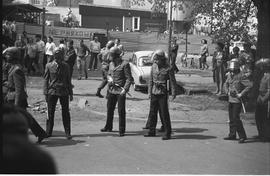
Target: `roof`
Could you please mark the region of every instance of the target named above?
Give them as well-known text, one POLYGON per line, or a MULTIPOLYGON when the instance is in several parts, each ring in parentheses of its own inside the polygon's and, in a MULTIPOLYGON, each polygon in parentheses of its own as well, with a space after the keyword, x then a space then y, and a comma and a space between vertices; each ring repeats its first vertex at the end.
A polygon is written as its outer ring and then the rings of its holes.
POLYGON ((2 13, 4 16, 5 12, 10 12, 12 10, 17 9, 18 11, 22 11, 37 12, 42 12, 42 9, 41 9, 30 4, 18 3, 13 3, 9 4, 3 4, 2 13))
POLYGON ((153 54, 155 52, 153 51, 138 51, 134 53, 137 57, 138 58, 139 58, 143 56, 148 56, 153 54))
POLYGON ((115 9, 120 10, 118 9, 124 10, 135 11, 150 12, 152 11, 149 9, 144 9, 134 8, 130 9, 132 8, 127 8, 116 6, 99 5, 95 4, 83 3, 78 4, 80 5, 84 5, 94 7, 108 8, 115 9))
MULTIPOLYGON (((109 6, 90 4, 79 4, 79 11, 80 15, 87 16, 105 16, 120 17, 122 18, 124 16, 138 16, 146 18, 151 18, 152 12, 151 10, 139 9, 131 8, 133 9, 119 7, 113 6, 109 6)), ((168 17, 167 16, 164 12, 164 18, 168 17)))

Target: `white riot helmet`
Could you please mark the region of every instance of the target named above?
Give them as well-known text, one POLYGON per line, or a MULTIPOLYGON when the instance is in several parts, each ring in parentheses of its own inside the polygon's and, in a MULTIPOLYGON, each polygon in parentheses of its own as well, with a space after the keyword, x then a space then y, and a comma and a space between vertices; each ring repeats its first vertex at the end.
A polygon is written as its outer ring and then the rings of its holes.
POLYGON ((256 62, 256 66, 264 70, 270 70, 270 59, 268 58, 262 58, 256 62))
POLYGON ((229 64, 229 70, 231 71, 235 71, 240 70, 240 64, 238 59, 232 59, 229 64))

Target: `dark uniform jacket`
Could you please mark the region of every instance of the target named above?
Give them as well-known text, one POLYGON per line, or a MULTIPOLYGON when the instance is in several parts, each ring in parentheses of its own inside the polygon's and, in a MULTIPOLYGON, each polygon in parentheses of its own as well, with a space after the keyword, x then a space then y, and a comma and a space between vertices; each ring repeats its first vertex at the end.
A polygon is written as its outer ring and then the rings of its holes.
POLYGON ((109 83, 109 92, 113 94, 120 94, 123 89, 121 88, 124 88, 128 93, 131 84, 133 81, 133 77, 132 77, 129 63, 125 62, 123 62, 117 66, 115 66, 114 62, 110 62, 109 67, 108 75, 112 77, 113 81, 113 83, 109 83))
POLYGON ((260 97, 264 100, 263 104, 267 104, 268 101, 270 101, 270 73, 264 73, 264 75, 261 80, 259 90, 259 96, 262 96, 260 97))
MULTIPOLYGON (((65 55, 65 62, 66 62, 71 65, 74 65, 76 60, 77 55, 76 54, 75 50, 72 46, 72 48, 68 48, 68 49, 65 55)), ((71 69, 73 69, 72 67, 71 69)))
POLYGON ((12 65, 9 63, 6 62, 2 64, 2 94, 3 98, 7 98, 6 97, 8 90, 8 74, 9 70, 12 65))
POLYGON ((47 95, 51 95, 64 96, 73 95, 72 86, 70 76, 70 72, 68 64, 64 62, 62 62, 59 64, 58 64, 54 61, 52 62, 51 62, 46 65, 44 77, 45 81, 44 82, 44 94, 47 95))
POLYGON ((243 98, 244 97, 245 97, 249 90, 252 88, 253 84, 252 82, 243 75, 243 73, 239 73, 235 75, 229 74, 225 83, 225 89, 229 96, 229 102, 232 103, 239 103, 241 102, 239 98, 237 98, 236 94, 241 93, 243 98))
POLYGON ((6 97, 8 101, 14 101, 14 104, 17 106, 21 106, 21 105, 25 106, 25 103, 27 99, 26 86, 26 82, 24 73, 22 69, 19 65, 11 65, 11 66, 8 72, 8 79, 7 84, 8 90, 7 95, 6 97))
POLYGON ((176 81, 172 68, 168 65, 165 66, 160 68, 158 66, 156 63, 153 63, 151 69, 148 92, 151 94, 158 95, 167 94, 167 80, 169 80, 171 84, 172 95, 175 95, 176 87, 176 81))
POLYGON ((102 69, 108 70, 110 61, 110 51, 108 49, 104 48, 103 48, 99 54, 98 57, 101 63, 102 67, 102 69))

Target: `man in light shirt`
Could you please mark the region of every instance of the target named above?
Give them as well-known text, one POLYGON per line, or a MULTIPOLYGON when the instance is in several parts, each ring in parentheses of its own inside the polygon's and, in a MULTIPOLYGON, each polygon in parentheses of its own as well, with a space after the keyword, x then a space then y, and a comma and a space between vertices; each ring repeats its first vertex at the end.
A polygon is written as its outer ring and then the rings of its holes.
POLYGON ((90 46, 91 56, 88 70, 91 70, 93 68, 95 70, 97 70, 98 54, 99 54, 101 49, 100 42, 98 41, 98 37, 94 37, 94 40, 90 42, 90 46))
POLYGON ((42 35, 38 34, 34 37, 36 37, 37 50, 37 55, 38 59, 37 59, 38 61, 39 73, 42 74, 44 73, 43 62, 45 50, 45 43, 41 40, 41 36, 42 35))
POLYGON ((119 48, 121 52, 120 56, 122 57, 124 54, 124 48, 122 44, 120 43, 120 39, 118 38, 116 39, 115 40, 115 47, 119 48))
POLYGON ((52 37, 48 37, 48 42, 46 43, 45 52, 47 59, 47 63, 51 62, 53 59, 53 54, 56 47, 55 42, 54 44, 53 39, 52 37))
POLYGON ((89 48, 85 45, 83 40, 81 40, 79 46, 76 48, 77 52, 76 51, 77 57, 77 66, 79 74, 78 80, 81 80, 82 76, 83 71, 85 75, 85 79, 87 79, 88 78, 86 62, 86 59, 90 52, 89 48))

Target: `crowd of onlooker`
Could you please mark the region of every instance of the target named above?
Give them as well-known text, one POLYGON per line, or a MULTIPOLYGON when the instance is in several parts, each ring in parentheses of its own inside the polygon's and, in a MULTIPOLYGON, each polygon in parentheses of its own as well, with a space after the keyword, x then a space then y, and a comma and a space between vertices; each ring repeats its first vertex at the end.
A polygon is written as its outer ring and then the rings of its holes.
MULTIPOLYGON (((6 42, 3 42, 2 47, 3 52, 7 48, 13 46, 19 48, 20 52, 20 59, 19 63, 23 68, 27 75, 36 76, 42 76, 45 72, 46 64, 52 61, 54 57, 54 50, 58 47, 63 48, 65 57, 65 62, 69 64, 71 75, 73 72, 73 68, 76 63, 79 74, 78 80, 82 78, 83 71, 87 80, 87 70, 98 70, 98 56, 102 48, 100 43, 98 37, 93 37, 93 40, 90 39, 90 44, 89 46, 85 44, 83 39, 79 40, 78 45, 74 46, 74 40, 65 38, 60 39, 58 44, 54 42, 54 38, 51 36, 47 37, 47 36, 42 37, 40 34, 28 36, 27 32, 25 30, 22 34, 18 34, 16 40, 10 44, 6 42)), ((120 40, 116 38, 116 45, 120 45, 120 40)))
POLYGON ((5 45, 11 46, 16 40, 17 35, 16 28, 16 22, 14 21, 3 20, 2 23, 2 39, 3 43, 7 44, 5 45))

